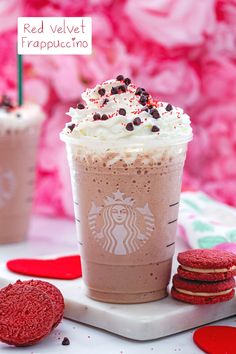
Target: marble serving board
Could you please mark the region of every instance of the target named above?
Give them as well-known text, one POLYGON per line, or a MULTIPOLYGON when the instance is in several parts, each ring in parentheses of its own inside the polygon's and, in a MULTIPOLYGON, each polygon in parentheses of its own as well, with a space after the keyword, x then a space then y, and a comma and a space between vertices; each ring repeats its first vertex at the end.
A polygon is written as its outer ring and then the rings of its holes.
MULTIPOLYGON (((44 279, 56 285, 62 292, 65 299, 65 317, 72 320, 93 326, 119 335, 127 338, 142 341, 156 339, 180 332, 224 318, 229 317, 236 314, 236 296, 231 301, 212 305, 195 305, 187 304, 173 300, 170 296, 162 300, 144 304, 125 305, 109 304, 95 301, 86 297, 84 290, 84 285, 82 279, 67 281, 63 281, 48 279, 44 279)), ((0 288, 18 279, 25 280, 29 279, 29 277, 16 274, 8 271, 4 263, 0 267, 0 288)))

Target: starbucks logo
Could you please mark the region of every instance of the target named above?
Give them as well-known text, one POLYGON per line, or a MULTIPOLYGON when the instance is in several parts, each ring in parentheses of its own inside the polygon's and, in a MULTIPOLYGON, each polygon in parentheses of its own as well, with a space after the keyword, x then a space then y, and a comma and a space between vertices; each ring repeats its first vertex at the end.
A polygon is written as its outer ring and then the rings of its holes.
POLYGON ((103 201, 104 202, 102 206, 97 206, 93 201, 88 216, 88 221, 91 232, 94 238, 104 250, 112 254, 119 255, 125 255, 133 253, 137 251, 146 243, 153 233, 155 227, 153 215, 147 203, 142 207, 135 207, 136 202, 133 198, 127 197, 118 190, 118 191, 111 196, 106 197, 103 201))
POLYGON ((15 185, 16 185, 15 181, 15 177, 12 171, 8 170, 6 171, 0 172, 0 208, 3 208, 7 202, 11 199, 15 190, 15 185))

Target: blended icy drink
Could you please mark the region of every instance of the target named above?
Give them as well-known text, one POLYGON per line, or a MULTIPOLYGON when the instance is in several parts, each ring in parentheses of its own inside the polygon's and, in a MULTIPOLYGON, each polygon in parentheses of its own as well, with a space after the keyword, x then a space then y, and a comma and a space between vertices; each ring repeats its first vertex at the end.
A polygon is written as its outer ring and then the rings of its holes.
POLYGON ((128 78, 119 75, 116 80, 110 80, 92 89, 88 89, 81 95, 86 104, 79 103, 76 109, 71 108, 68 114, 72 117, 72 121, 65 128, 61 134, 61 138, 66 144, 71 174, 75 213, 86 292, 89 297, 101 301, 117 303, 139 303, 157 300, 166 296, 171 272, 172 259, 174 251, 182 173, 186 153, 187 143, 192 137, 189 117, 182 110, 167 103, 155 101, 145 89, 133 85, 128 78))
POLYGON ((16 242, 24 240, 27 235, 33 196, 35 174, 36 154, 41 124, 45 116, 37 104, 25 104, 20 107, 15 107, 4 95, 0 100, 0 244, 16 242))

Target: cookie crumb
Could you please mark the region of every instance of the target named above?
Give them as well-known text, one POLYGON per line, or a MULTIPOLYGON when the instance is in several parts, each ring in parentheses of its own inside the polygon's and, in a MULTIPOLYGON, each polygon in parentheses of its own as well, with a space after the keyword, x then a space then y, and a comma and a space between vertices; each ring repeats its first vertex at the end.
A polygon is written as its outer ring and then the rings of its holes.
POLYGON ((61 344, 65 346, 68 345, 70 345, 70 340, 66 337, 65 336, 61 344))

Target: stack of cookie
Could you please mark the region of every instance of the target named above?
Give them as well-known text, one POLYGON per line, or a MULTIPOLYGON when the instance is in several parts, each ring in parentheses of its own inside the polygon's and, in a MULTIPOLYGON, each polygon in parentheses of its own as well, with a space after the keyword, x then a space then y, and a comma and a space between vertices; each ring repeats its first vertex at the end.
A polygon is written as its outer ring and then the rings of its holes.
POLYGON ((234 288, 235 284, 234 276, 236 275, 236 255, 230 252, 208 249, 193 249, 178 254, 177 258, 180 265, 177 271, 173 278, 173 286, 171 290, 171 295, 178 300, 194 304, 211 304, 231 300, 234 296, 235 292, 234 288))
POLYGON ((64 310, 64 300, 60 290, 53 285, 45 281, 37 280, 22 281, 18 280, 15 284, 11 284, 0 290, 0 341, 4 342, 11 345, 20 346, 25 346, 35 344, 45 337, 59 324, 62 319, 64 310))

